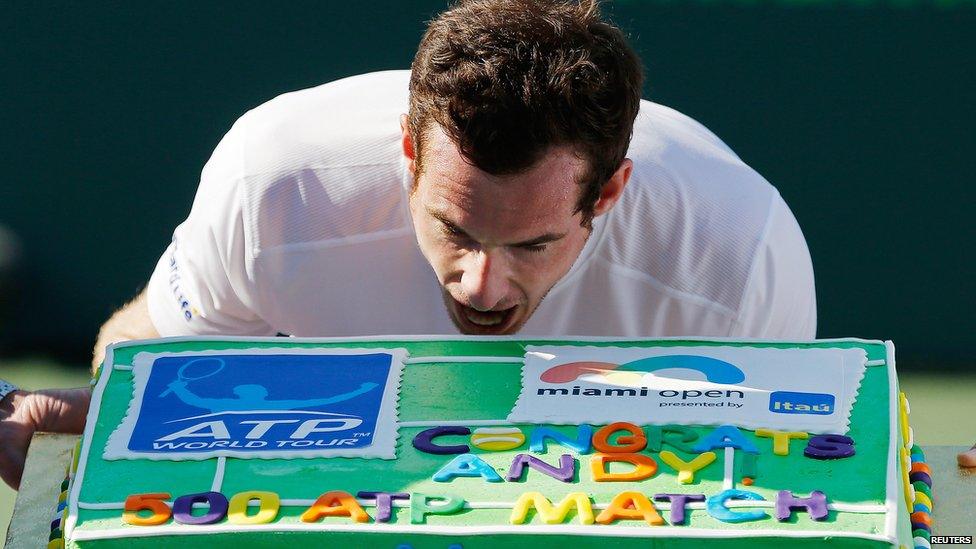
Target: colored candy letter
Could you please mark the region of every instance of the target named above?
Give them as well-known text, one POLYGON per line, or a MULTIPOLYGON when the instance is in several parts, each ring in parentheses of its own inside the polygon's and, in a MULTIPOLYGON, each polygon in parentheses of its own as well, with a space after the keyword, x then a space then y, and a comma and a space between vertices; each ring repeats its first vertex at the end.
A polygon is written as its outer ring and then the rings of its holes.
POLYGON ((260 491, 245 491, 234 495, 229 502, 228 521, 233 524, 264 524, 273 521, 277 516, 280 509, 280 499, 278 495, 272 492, 260 491), (248 516, 248 508, 250 500, 257 500, 259 505, 257 514, 248 516))
POLYGON ((591 440, 593 436, 593 429, 590 425, 582 424, 578 426, 576 438, 574 439, 550 427, 536 427, 532 432, 530 436, 530 451, 538 453, 545 453, 547 449, 546 439, 549 439, 580 454, 588 454, 591 450, 591 440))
POLYGON ((454 496, 430 496, 420 493, 410 493, 411 523, 416 524, 421 524, 425 523, 425 518, 427 514, 443 515, 455 513, 463 508, 465 503, 465 499, 454 496), (441 500, 442 503, 435 505, 431 505, 432 500, 441 500))
POLYGON ((172 496, 168 493, 150 493, 144 494, 131 495, 126 498, 122 518, 125 523, 137 526, 151 526, 164 524, 171 518, 172 512, 169 506, 164 501, 172 496), (148 511, 153 514, 148 517, 139 515, 139 511, 148 511))
POLYGON ((646 448, 647 444, 647 439, 641 428, 631 423, 623 422, 616 422, 599 429, 593 436, 593 447, 598 451, 606 453, 634 453, 639 452, 646 448), (611 443, 609 438, 618 431, 626 431, 631 434, 626 435, 622 435, 617 438, 616 443, 611 443))
POLYGON ((645 479, 654 475, 657 470, 657 463, 649 456, 638 454, 596 454, 591 460, 591 469, 593 480, 598 482, 615 481, 636 481, 645 479), (632 472, 621 472, 611 473, 606 468, 606 463, 617 462, 627 463, 636 467, 632 472))
POLYGON ((610 524, 618 520, 624 519, 628 520, 643 519, 650 525, 663 525, 664 521, 651 502, 640 492, 627 491, 621 493, 614 497, 610 504, 594 519, 601 524, 610 524))
POLYGON ((344 491, 331 491, 323 494, 301 515, 301 521, 308 523, 318 522, 324 517, 347 516, 356 522, 369 522, 369 516, 363 509, 352 495, 344 491))
POLYGON ((672 525, 681 525, 685 524, 686 510, 686 506, 688 502, 698 502, 705 501, 705 494, 655 494, 654 501, 669 501, 671 504, 670 519, 672 525))
POLYGON ((825 494, 820 491, 813 491, 809 498, 800 498, 795 496, 789 491, 784 490, 778 492, 776 503, 776 516, 777 520, 782 522, 787 520, 791 517, 793 509, 804 509, 808 511, 812 519, 818 521, 822 521, 826 519, 828 515, 827 502, 825 494))
POLYGON ((511 524, 524 524, 530 507, 534 507, 539 515, 546 524, 560 524, 564 522, 569 511, 575 506, 580 523, 587 525, 595 523, 591 503, 587 495, 581 492, 568 493, 559 504, 554 507, 549 499, 538 492, 528 492, 522 494, 514 505, 510 519, 511 524))
POLYGON ((532 455, 526 454, 518 454, 513 461, 507 476, 507 480, 511 482, 520 481, 526 467, 534 469, 563 482, 571 482, 575 476, 576 468, 576 460, 569 454, 565 454, 561 455, 558 467, 553 466, 532 455))
POLYGON ((832 434, 816 435, 810 438, 807 446, 804 451, 804 455, 816 459, 837 459, 849 457, 855 455, 854 440, 844 435, 832 434))
POLYGON ((489 482, 502 482, 503 480, 494 469, 487 463, 478 457, 472 454, 463 454, 456 457, 450 462, 442 467, 433 477, 433 480, 437 482, 449 482, 458 477, 482 477, 489 482))
POLYGON ((727 500, 752 500, 761 501, 765 499, 758 494, 753 492, 741 490, 729 489, 708 498, 706 505, 707 512, 714 518, 726 522, 735 523, 758 520, 768 517, 767 513, 763 511, 732 511, 726 505, 727 500))
POLYGON ((713 452, 706 452, 699 455, 689 462, 686 462, 672 452, 665 450, 660 452, 660 459, 673 468, 678 472, 678 481, 683 484, 688 484, 694 482, 694 472, 699 470, 711 463, 715 461, 717 455, 713 452))
POLYGON ((176 522, 181 524, 196 525, 212 524, 221 521, 228 513, 228 500, 224 495, 218 492, 205 492, 196 494, 185 495, 176 499, 173 504, 173 516, 176 522), (192 514, 193 505, 199 503, 209 505, 208 511, 199 517, 192 514))
POLYGON ((797 432, 783 431, 768 429, 757 429, 754 434, 758 437, 769 438, 773 438, 773 453, 777 455, 784 456, 789 454, 790 439, 806 439, 810 437, 807 432, 797 432))
POLYGON ((731 447, 752 453, 758 454, 759 452, 755 445, 745 437, 737 427, 730 425, 723 425, 716 428, 710 433, 699 441, 693 448, 693 452, 700 453, 719 448, 731 447))
POLYGON ((451 435, 469 435, 471 432, 469 428, 457 426, 442 426, 425 430, 417 434, 413 440, 413 446, 420 451, 431 454, 440 455, 463 454, 469 452, 470 448, 466 445, 446 446, 441 446, 433 443, 433 439, 440 436, 451 435))
POLYGON ((409 499, 409 494, 405 493, 371 492, 369 491, 361 491, 356 495, 362 499, 375 499, 376 504, 376 521, 382 523, 389 522, 392 515, 392 501, 409 499))

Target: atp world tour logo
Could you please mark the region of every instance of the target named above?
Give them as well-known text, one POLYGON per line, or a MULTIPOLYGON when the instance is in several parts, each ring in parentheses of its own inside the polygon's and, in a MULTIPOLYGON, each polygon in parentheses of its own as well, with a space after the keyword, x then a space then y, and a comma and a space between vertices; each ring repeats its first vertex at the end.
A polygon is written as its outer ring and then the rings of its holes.
POLYGON ((141 355, 134 360, 133 371, 136 394, 124 423, 113 435, 106 453, 106 459, 149 457, 156 459, 199 459, 217 456, 250 457, 287 457, 330 456, 382 457, 393 452, 391 440, 395 440, 395 405, 403 351, 323 350, 310 351, 253 349, 246 353, 235 352, 196 354, 141 355))

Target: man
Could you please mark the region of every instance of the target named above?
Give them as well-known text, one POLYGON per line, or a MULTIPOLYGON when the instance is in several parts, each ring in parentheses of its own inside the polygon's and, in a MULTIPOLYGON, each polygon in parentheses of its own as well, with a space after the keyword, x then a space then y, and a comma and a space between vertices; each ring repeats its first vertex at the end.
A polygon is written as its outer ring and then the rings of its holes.
MULTIPOLYGON (((106 344, 124 339, 193 334, 332 336, 432 333, 629 336, 715 336, 808 339, 815 337, 815 297, 810 257, 795 219, 776 191, 705 127, 671 109, 641 100, 642 76, 639 61, 619 30, 601 20, 595 5, 543 0, 472 0, 451 9, 432 22, 419 47, 411 70, 362 75, 279 97, 244 115, 221 141, 205 168, 191 214, 178 228, 144 292, 105 323, 96 346, 96 368, 106 344)), ((79 431, 89 392, 15 393, 3 403, 8 417, 0 466, 6 482, 17 485, 26 441, 35 428, 79 431)))

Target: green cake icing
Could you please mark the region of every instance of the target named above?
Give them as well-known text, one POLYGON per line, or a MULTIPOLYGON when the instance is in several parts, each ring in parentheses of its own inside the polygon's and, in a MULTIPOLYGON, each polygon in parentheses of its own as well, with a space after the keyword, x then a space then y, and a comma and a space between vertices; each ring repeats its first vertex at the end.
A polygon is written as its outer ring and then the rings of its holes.
MULTIPOLYGON (((524 340, 509 338, 392 337, 367 339, 239 339, 185 338, 123 343, 112 347, 99 374, 86 429, 58 531, 66 547, 95 548, 154 546, 209 547, 345 544, 350 547, 475 548, 540 547, 680 547, 699 542, 711 547, 769 546, 912 547, 919 543, 911 524, 932 504, 923 494, 923 507, 904 486, 918 471, 901 413, 891 343, 850 339, 798 343, 685 340, 524 340), (549 438, 546 451, 530 451, 529 440, 542 423, 507 421, 522 391, 523 357, 529 345, 665 348, 711 347, 863 350, 867 365, 857 390, 846 435, 854 440, 855 455, 838 459, 816 459, 803 455, 810 439, 793 438, 787 456, 773 454, 773 440, 748 427, 735 429, 759 454, 716 447, 714 461, 695 472, 692 483, 680 483, 677 471, 661 457, 662 449, 687 462, 704 453, 690 448, 660 440, 662 426, 649 421, 638 426, 652 445, 635 453, 654 461, 656 472, 636 481, 594 481, 591 462, 604 452, 581 453, 549 438), (273 349, 404 349, 409 355, 397 377, 400 393, 392 395, 395 418, 395 460, 382 457, 211 458, 176 461, 141 456, 104 459, 138 392, 132 368, 137 355, 273 349), (213 491, 230 498, 247 491, 272 492, 282 501, 274 519, 261 524, 235 524, 225 515, 211 525, 182 524, 173 518, 152 526, 128 525, 122 504, 132 495, 168 493, 164 504, 172 509, 177 497, 213 491), (546 524, 543 514, 531 507, 522 522, 513 524, 513 506, 528 492, 537 492, 556 505, 571 493, 583 492, 599 517, 622 492, 637 492, 649 500, 664 524, 652 525, 643 519, 619 518, 608 524, 581 524, 582 510, 571 509, 559 524, 546 524), (438 446, 462 446, 502 478, 492 483, 482 476, 455 476, 442 483, 433 478, 460 454, 431 454, 415 446, 416 435, 438 426, 475 429, 517 428, 495 441, 494 430, 478 436, 451 434, 435 438, 438 446), (755 507, 742 500, 728 506, 732 512, 764 511, 767 518, 730 523, 715 517, 704 502, 688 504, 684 525, 673 525, 669 503, 653 500, 656 494, 703 494, 707 499, 731 488, 756 494, 755 507), (309 523, 301 519, 321 494, 344 492, 354 497, 362 491, 410 494, 410 499, 395 500, 389 519, 380 522, 374 499, 361 497, 353 503, 369 516, 364 523, 347 516, 328 516, 309 523), (823 491, 829 508, 825 520, 816 520, 800 506, 784 522, 775 519, 775 502, 782 490, 802 499, 823 491), (567 483, 529 466, 518 481, 505 478, 518 454, 526 454, 557 468, 564 453, 572 457, 575 472, 567 483), (464 507, 444 514, 435 507, 444 498, 463 499, 464 507), (433 512, 418 513, 426 502, 433 512), (730 479, 726 459, 733 458, 730 479)), ((721 407, 712 423, 678 428, 701 442, 723 423, 721 407)), ((544 425, 573 439, 579 432, 579 425, 544 425)), ((636 466, 614 463, 607 470, 610 475, 623 474, 636 466)), ((299 428, 300 419, 281 420, 272 429, 299 428)), ((625 430, 610 437, 610 445, 625 445, 625 430)), ((253 517, 259 508, 252 504, 247 513, 253 517)), ((592 424, 596 432, 610 422, 592 424)), ((210 440, 203 431, 191 435, 210 440)), ((207 508, 190 512, 199 517, 207 508)))

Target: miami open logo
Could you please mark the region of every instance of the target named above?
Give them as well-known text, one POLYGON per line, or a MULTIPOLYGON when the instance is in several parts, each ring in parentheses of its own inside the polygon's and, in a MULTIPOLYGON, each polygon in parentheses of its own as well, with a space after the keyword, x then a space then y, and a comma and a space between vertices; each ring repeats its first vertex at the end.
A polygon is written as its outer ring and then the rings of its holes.
POLYGON ((716 417, 741 426, 807 428, 814 432, 821 425, 847 426, 839 413, 847 414, 863 369, 863 359, 844 350, 711 347, 676 346, 651 349, 616 347, 531 346, 527 348, 523 374, 523 389, 508 418, 512 421, 589 422, 618 421, 689 424, 714 421, 716 417))
POLYGON ((745 376, 741 369, 726 361, 703 356, 691 355, 667 355, 639 359, 621 364, 590 361, 572 362, 553 367, 542 373, 540 380, 547 383, 558 384, 566 384, 580 379, 622 387, 638 388, 646 392, 646 382, 649 375, 654 373, 656 377, 679 377, 684 379, 687 374, 697 375, 712 383, 725 384, 739 384, 745 380, 745 376))
POLYGON ((113 436, 105 458, 200 459, 217 456, 251 457, 368 456, 377 453, 376 447, 390 445, 382 439, 395 429, 394 409, 402 357, 390 352, 272 352, 255 350, 254 354, 229 353, 183 354, 138 357, 133 366, 135 396, 123 425, 113 436))

